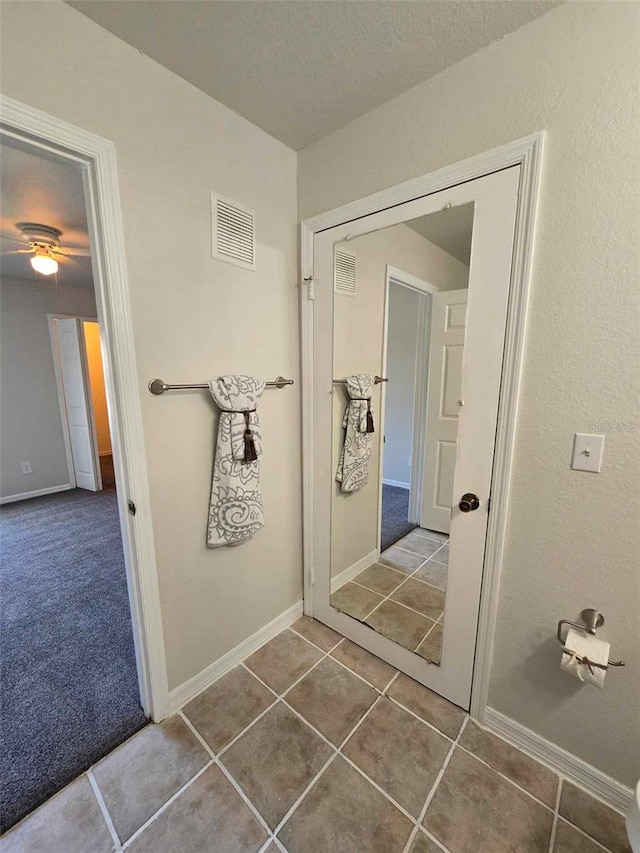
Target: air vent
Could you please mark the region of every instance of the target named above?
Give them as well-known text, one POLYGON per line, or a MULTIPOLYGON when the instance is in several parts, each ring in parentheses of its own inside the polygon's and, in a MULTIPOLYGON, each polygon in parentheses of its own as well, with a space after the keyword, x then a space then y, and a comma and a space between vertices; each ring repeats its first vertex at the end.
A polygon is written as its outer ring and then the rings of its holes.
POLYGON ((336 247, 334 261, 334 292, 352 296, 356 296, 356 255, 336 247))
POLYGON ((255 270, 255 216, 254 212, 237 203, 212 194, 212 254, 213 258, 237 265, 249 269, 255 270))

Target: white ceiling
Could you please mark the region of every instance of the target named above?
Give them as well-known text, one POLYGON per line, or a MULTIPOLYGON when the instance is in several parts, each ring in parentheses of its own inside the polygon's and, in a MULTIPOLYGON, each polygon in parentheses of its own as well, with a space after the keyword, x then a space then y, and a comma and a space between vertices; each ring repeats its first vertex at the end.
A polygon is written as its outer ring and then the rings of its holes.
POLYGON ((74 8, 294 149, 302 148, 522 26, 560 4, 561 0, 374 0, 261 0, 79 0, 66 0, 74 8))
MULTIPOLYGON (((0 235, 20 239, 20 231, 16 226, 17 222, 32 222, 55 227, 62 232, 61 246, 88 248, 89 244, 81 167, 58 159, 47 159, 5 143, 0 146, 0 235)), ((5 276, 41 281, 54 281, 55 277, 44 277, 35 273, 26 254, 3 254, 8 250, 28 248, 5 240, 0 240, 0 272, 5 276)), ((93 281, 90 256, 61 260, 57 277, 60 284, 79 287, 93 287, 93 281)))
POLYGON ((416 232, 468 266, 470 262, 471 245, 474 210, 474 204, 467 204, 441 211, 405 223, 416 232))

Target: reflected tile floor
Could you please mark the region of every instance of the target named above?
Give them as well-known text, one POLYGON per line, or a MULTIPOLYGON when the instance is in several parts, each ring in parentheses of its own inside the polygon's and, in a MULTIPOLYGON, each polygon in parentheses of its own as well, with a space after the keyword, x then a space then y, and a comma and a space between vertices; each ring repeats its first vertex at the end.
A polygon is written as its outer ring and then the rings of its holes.
POLYGON ((421 528, 416 528, 382 553, 378 562, 363 570, 332 593, 331 602, 333 607, 366 624, 378 632, 436 665, 440 664, 448 561, 448 535, 421 528))
POLYGON ((319 623, 304 616, 167 720, 138 733, 0 838, 1 853, 104 853, 129 850, 133 853, 278 853, 568 853, 631 853, 624 835, 624 818, 511 745, 477 726, 463 711, 319 623))

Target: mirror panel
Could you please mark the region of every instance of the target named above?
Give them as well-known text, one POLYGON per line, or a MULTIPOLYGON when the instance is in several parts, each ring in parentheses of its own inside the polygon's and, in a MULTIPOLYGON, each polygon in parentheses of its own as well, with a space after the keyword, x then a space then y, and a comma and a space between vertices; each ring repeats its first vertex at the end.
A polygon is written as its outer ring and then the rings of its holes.
POLYGON ((456 461, 457 420, 461 405, 463 353, 474 206, 468 203, 339 243, 334 246, 334 364, 332 456, 333 466, 330 605, 438 666, 440 662, 446 598, 450 522, 456 461), (376 375, 389 381, 374 383, 376 375))

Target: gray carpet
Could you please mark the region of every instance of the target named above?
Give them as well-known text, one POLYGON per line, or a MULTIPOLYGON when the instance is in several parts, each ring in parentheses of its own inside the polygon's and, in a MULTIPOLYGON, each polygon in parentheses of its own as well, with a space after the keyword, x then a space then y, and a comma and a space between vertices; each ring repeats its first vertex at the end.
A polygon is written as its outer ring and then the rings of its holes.
POLYGON ((385 550, 417 526, 408 521, 409 505, 409 499, 410 493, 408 489, 383 484, 382 511, 381 550, 385 550))
POLYGON ((132 629, 115 492, 111 489, 96 493, 76 490, 6 505, 0 508, 0 541, 2 552, 0 583, 1 680, 0 715, 1 828, 2 832, 147 723, 140 707, 132 629))

